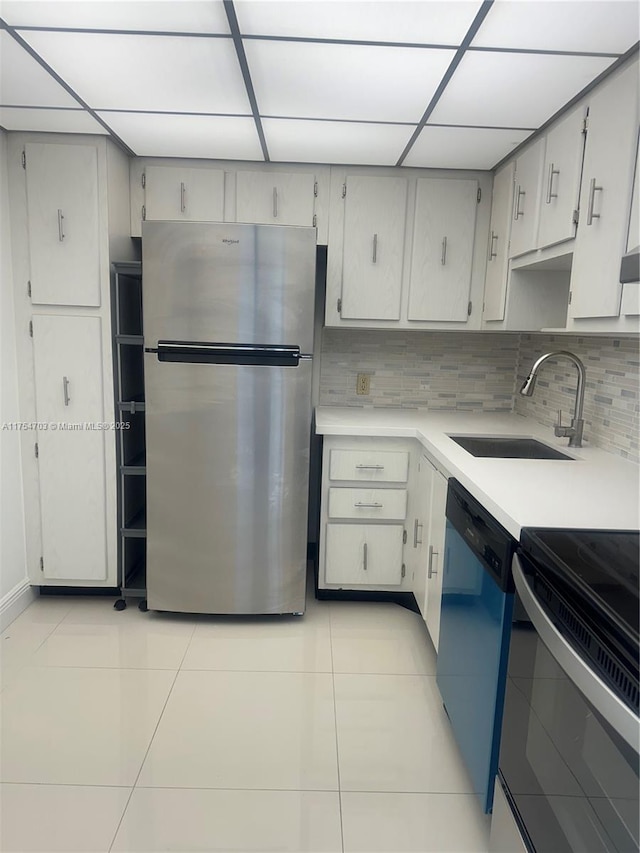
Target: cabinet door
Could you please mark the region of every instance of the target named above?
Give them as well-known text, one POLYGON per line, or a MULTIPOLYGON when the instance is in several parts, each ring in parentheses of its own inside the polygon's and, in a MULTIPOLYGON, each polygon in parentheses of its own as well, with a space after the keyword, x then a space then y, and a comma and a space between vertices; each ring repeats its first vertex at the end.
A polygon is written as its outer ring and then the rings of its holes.
POLYGON ((571 239, 575 236, 576 227, 574 214, 577 210, 584 141, 583 131, 585 112, 584 108, 580 107, 554 126, 552 130, 547 134, 545 158, 543 172, 543 182, 538 241, 538 246, 542 248, 571 239))
POLYGON ((465 322, 468 318, 468 311, 477 203, 478 182, 469 180, 418 179, 417 188, 409 293, 408 320, 452 321, 465 322))
POLYGON ((515 163, 510 163, 494 176, 491 217, 484 299, 483 317, 484 321, 500 321, 504 319, 508 269, 508 245, 509 241, 513 198, 515 163))
POLYGON ((610 317, 619 316, 622 286, 619 281, 620 260, 626 246, 638 128, 638 64, 633 62, 623 73, 595 91, 590 99, 587 134, 580 197, 580 213, 571 276, 571 298, 569 313, 572 318, 610 317))
POLYGON ((34 304, 53 305, 70 305, 96 307, 100 305, 100 250, 97 149, 92 146, 27 143, 25 147, 31 299, 34 304))
POLYGON ((516 159, 515 181, 510 241, 509 257, 513 257, 532 250, 536 248, 536 236, 540 189, 545 140, 541 138, 516 159))
POLYGON ((436 471, 425 457, 421 455, 418 465, 417 475, 414 487, 415 497, 415 511, 412 515, 412 526, 409 532, 412 537, 412 544, 414 551, 412 558, 414 568, 413 575, 413 592, 422 615, 426 620, 427 608, 427 562, 430 508, 432 485, 432 479, 436 471))
POLYGON ((224 171, 213 169, 201 169, 155 166, 148 166, 145 170, 145 220, 168 220, 211 221, 222 222, 224 218, 224 171))
POLYGON ((448 484, 447 478, 434 469, 430 496, 429 537, 426 572, 427 576, 427 588, 425 621, 436 651, 438 650, 443 578, 443 560, 445 548, 446 519, 445 515, 448 484))
POLYGON ((91 426, 104 422, 102 374, 101 318, 38 315, 33 317, 36 407, 39 428, 37 433, 41 520, 44 576, 48 578, 64 580, 103 580, 107 578, 105 480, 105 431, 91 426))
POLYGON ((312 226, 314 218, 314 194, 315 178, 313 174, 304 174, 273 172, 250 172, 238 171, 236 178, 236 218, 238 222, 265 224, 312 226))
POLYGON ((399 320, 400 314, 406 210, 407 182, 402 178, 349 176, 346 182, 341 309, 341 319, 388 320, 399 320))
POLYGON ((325 577, 327 583, 351 587, 361 585, 399 585, 402 580, 403 525, 350 524, 328 523, 326 529, 325 577))

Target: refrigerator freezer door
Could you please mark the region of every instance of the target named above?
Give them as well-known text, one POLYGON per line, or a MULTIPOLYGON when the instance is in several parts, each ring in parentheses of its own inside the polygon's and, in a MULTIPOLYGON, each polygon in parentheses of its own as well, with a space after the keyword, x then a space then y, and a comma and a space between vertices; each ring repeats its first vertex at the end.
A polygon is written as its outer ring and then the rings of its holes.
POLYGON ((302 353, 313 352, 313 328, 316 248, 316 233, 314 228, 187 222, 153 222, 143 222, 143 303, 145 347, 155 347, 159 340, 253 344, 281 344, 298 345, 302 353))
POLYGON ((291 613, 304 611, 310 422, 311 359, 302 360, 298 367, 287 367, 161 362, 154 353, 145 354, 147 457, 147 596, 150 609, 225 614, 291 613))

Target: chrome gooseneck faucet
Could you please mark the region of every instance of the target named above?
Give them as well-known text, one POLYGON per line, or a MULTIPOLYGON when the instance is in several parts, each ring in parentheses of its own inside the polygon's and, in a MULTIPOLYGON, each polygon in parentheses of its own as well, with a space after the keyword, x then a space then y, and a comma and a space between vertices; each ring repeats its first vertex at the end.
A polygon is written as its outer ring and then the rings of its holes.
POLYGON ((543 363, 552 358, 563 357, 568 359, 576 366, 578 374, 574 412, 570 426, 562 426, 562 411, 558 410, 558 420, 554 427, 554 434, 558 437, 569 437, 569 447, 581 447, 584 427, 583 413, 585 380, 585 367, 581 360, 573 354, 567 351, 554 351, 543 355, 534 363, 528 376, 520 390, 520 394, 528 397, 532 396, 539 370, 543 363))

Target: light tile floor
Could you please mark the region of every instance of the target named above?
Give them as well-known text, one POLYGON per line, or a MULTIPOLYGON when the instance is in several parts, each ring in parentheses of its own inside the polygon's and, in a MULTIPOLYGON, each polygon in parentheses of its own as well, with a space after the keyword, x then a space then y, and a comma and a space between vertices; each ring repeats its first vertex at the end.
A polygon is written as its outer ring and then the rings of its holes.
POLYGON ((0 851, 88 852, 93 851, 200 851, 204 853, 272 852, 358 853, 479 853, 487 849, 489 824, 473 796, 435 684, 435 654, 420 616, 395 605, 309 601, 305 617, 220 618, 141 613, 132 601, 125 612, 113 611, 112 598, 40 597, 2 634, 0 665, 0 851))

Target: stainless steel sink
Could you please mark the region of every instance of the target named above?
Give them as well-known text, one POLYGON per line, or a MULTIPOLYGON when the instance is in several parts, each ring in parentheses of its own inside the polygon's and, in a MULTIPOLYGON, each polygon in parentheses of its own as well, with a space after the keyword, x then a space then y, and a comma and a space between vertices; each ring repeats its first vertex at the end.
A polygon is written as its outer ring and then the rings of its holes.
POLYGON ((532 438, 508 437, 489 437, 449 435, 451 439, 472 455, 476 457, 507 458, 521 459, 572 460, 574 458, 532 438))

